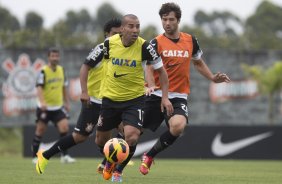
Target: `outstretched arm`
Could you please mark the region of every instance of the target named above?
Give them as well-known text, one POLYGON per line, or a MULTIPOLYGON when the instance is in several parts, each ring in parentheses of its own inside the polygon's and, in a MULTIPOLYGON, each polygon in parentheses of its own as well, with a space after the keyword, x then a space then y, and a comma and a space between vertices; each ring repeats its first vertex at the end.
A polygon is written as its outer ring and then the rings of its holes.
POLYGON ((196 60, 192 60, 195 67, 198 71, 202 75, 208 79, 216 83, 226 82, 230 82, 230 78, 224 73, 218 72, 215 74, 214 75, 206 64, 203 59, 199 58, 201 59, 196 60))

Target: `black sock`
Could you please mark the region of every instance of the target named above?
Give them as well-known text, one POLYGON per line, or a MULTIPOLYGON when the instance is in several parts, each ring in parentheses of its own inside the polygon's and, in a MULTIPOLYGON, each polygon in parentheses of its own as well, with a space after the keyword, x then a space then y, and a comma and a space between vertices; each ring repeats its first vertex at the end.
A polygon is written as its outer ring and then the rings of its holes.
POLYGON ((162 151, 174 143, 175 141, 179 136, 173 136, 170 132, 169 130, 167 131, 161 135, 157 142, 155 144, 152 148, 147 154, 148 156, 155 157, 158 153, 162 151))
POLYGON ((107 160, 104 156, 103 162, 102 160, 101 164, 105 165, 107 160))
POLYGON ((128 163, 131 159, 134 154, 136 149, 136 145, 132 146, 129 146, 129 154, 126 160, 120 164, 117 165, 116 171, 120 172, 121 174, 123 170, 128 163))
POLYGON ((42 137, 43 136, 39 136, 35 135, 34 136, 32 143, 32 148, 31 146, 32 152, 32 156, 35 157, 36 157, 36 153, 38 152, 42 137))
MULTIPOLYGON (((63 150, 61 150, 61 153, 63 156, 68 154, 67 149, 63 150)), ((67 135, 67 131, 66 133, 60 133, 60 139, 61 139, 67 135)))
POLYGON ((99 151, 103 156, 103 162, 102 160, 101 164, 105 165, 107 160, 104 155, 103 148, 103 146, 98 146, 99 151))
POLYGON ((72 134, 70 134, 68 135, 63 137, 57 142, 49 149, 43 153, 43 155, 46 159, 50 159, 53 156, 58 153, 66 150, 70 148, 75 145, 76 145, 76 144, 73 138, 72 134))

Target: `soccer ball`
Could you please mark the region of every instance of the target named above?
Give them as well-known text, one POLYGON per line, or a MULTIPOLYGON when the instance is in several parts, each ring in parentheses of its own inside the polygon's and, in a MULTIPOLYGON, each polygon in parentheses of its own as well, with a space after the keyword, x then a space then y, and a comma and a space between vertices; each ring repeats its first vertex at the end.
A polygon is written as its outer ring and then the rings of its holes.
POLYGON ((129 147, 126 141, 120 138, 113 138, 109 140, 108 140, 104 146, 104 150, 103 148, 104 154, 105 156, 108 161, 112 163, 117 163, 119 164, 123 162, 128 157, 129 153, 129 147))

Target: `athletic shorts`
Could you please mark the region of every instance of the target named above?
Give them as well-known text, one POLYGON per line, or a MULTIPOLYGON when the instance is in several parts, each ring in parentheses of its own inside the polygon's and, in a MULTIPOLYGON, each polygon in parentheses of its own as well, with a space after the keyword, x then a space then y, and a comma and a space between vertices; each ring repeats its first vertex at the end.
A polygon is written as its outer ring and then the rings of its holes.
POLYGON ((39 121, 41 121, 45 123, 46 124, 48 124, 49 121, 53 122, 56 127, 57 123, 63 119, 68 119, 69 117, 68 113, 67 112, 63 106, 61 109, 55 110, 50 111, 52 110, 43 111, 38 107, 37 106, 36 113, 36 124, 39 121))
POLYGON ((74 129, 74 131, 81 135, 88 136, 92 133, 94 128, 96 125, 98 121, 100 111, 101 107, 101 104, 99 104, 92 102, 89 104, 88 104, 81 102, 81 109, 80 114, 78 118, 77 123, 74 129))
POLYGON ((141 129, 143 125, 143 114, 144 100, 144 96, 141 96, 134 99, 122 102, 116 102, 111 100, 107 98, 103 98, 102 103, 100 114, 100 117, 98 121, 97 128, 98 131, 108 131, 118 127, 118 126, 122 121, 124 126, 125 125, 130 125, 135 127, 141 130, 141 129))
POLYGON ((152 96, 146 96, 145 99, 144 115, 143 128, 148 129, 149 129, 154 132, 156 131, 163 121, 164 119, 168 127, 168 120, 173 116, 177 114, 178 115, 182 115, 186 117, 187 123, 188 125, 188 113, 187 100, 186 100, 182 98, 174 98, 169 100, 172 104, 174 109, 174 113, 170 116, 168 117, 165 112, 161 112, 161 97, 154 95, 150 95, 152 96))

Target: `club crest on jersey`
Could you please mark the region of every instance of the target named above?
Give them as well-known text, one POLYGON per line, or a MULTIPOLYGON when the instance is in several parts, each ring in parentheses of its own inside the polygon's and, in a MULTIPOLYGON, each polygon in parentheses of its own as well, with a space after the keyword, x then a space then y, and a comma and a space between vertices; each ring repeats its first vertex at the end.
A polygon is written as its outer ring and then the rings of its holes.
POLYGON ((164 50, 162 53, 163 56, 166 57, 176 57, 187 58, 189 57, 189 53, 186 49, 186 51, 182 50, 164 50))
POLYGON ((137 63, 136 60, 132 60, 117 58, 112 58, 112 64, 115 65, 123 66, 136 67, 137 63))

